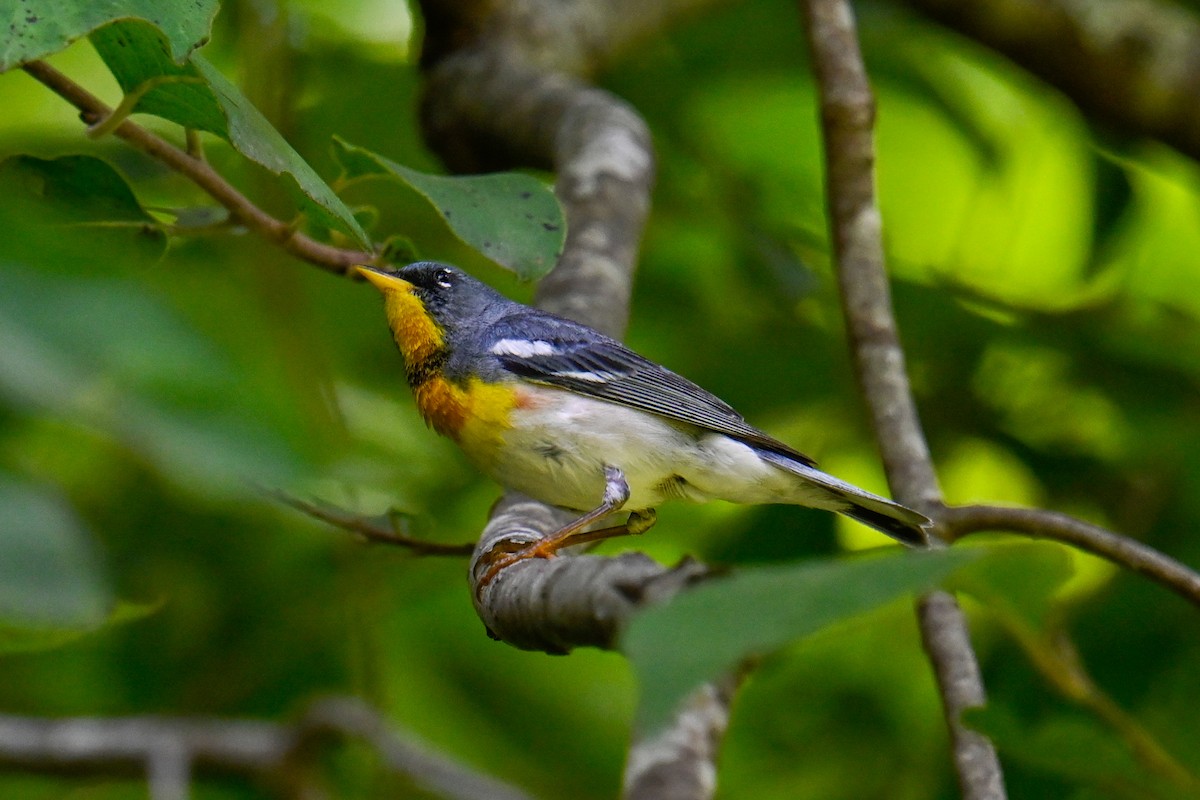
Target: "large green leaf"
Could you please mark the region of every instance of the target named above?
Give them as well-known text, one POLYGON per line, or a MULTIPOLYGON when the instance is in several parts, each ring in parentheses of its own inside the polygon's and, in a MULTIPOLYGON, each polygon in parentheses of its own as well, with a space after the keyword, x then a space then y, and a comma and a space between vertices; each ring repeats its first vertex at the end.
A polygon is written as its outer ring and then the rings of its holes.
POLYGON ((418 172, 372 152, 349 144, 335 137, 334 154, 343 171, 343 179, 349 181, 365 178, 390 179, 411 187, 429 202, 458 238, 496 263, 515 272, 523 279, 537 279, 554 268, 565 238, 565 221, 556 197, 541 181, 521 173, 502 173, 473 176, 441 176, 418 172))
POLYGON ((361 247, 370 248, 370 240, 347 206, 240 91, 201 55, 194 53, 184 65, 171 59, 160 31, 141 21, 119 22, 93 33, 90 39, 126 94, 141 93, 133 111, 154 114, 188 128, 207 131, 226 139, 242 155, 289 181, 289 189, 300 198, 302 208, 318 228, 334 228, 352 237, 361 247))
MULTIPOLYGON (((46 160, 31 156, 15 156, 0 162, 0 191, 9 207, 19 207, 22 212, 20 224, 30 233, 35 228, 44 226, 46 235, 52 235, 62 226, 87 229, 96 246, 120 248, 143 259, 152 261, 162 255, 168 242, 159 222, 143 208, 121 175, 107 163, 91 156, 75 155, 46 160)), ((0 220, 6 216, 0 211, 0 220)))
POLYGON ((162 31, 172 59, 182 63, 192 51, 207 41, 212 23, 219 6, 219 0, 193 0, 189 2, 163 2, 159 0, 99 0, 91 2, 76 0, 0 0, 0 71, 59 52, 75 40, 108 23, 120 19, 139 18, 151 23, 162 31))
POLYGON ((739 571, 726 579, 715 580, 636 617, 622 638, 621 647, 631 660, 641 685, 640 724, 649 731, 659 727, 687 694, 700 685, 732 669, 747 657, 763 655, 830 625, 868 611, 905 594, 928 588, 982 554, 977 550, 960 548, 930 552, 895 551, 885 555, 836 559, 739 571))
POLYGON ((92 538, 64 500, 49 490, 0 476, 0 579, 0 625, 15 628, 37 628, 89 627, 100 623, 108 615, 112 600, 92 538))

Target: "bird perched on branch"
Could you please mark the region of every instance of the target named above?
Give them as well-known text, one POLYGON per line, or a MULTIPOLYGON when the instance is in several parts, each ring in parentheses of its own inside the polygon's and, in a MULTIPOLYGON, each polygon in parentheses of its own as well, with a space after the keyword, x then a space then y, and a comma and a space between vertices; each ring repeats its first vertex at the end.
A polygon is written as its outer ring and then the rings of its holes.
POLYGON ((419 262, 391 272, 361 265, 359 272, 384 294, 386 318, 406 365, 406 376, 421 414, 433 429, 457 442, 472 462, 499 483, 548 504, 580 512, 579 518, 525 549, 496 558, 480 582, 481 587, 510 565, 531 557, 547 557, 572 544, 647 530, 655 521, 655 507, 668 500, 707 501, 717 499, 746 504, 780 503, 808 506, 842 513, 910 545, 926 544, 927 517, 819 471, 811 459, 746 423, 732 407, 698 386, 587 326, 514 302, 456 268, 436 262, 419 262), (632 510, 625 523, 589 533, 588 526, 623 508, 632 510))

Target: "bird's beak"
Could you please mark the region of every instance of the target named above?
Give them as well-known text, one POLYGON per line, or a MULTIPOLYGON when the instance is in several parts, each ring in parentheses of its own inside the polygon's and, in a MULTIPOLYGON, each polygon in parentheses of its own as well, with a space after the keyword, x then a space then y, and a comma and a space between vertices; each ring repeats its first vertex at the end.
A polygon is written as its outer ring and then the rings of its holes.
POLYGON ((395 291, 410 292, 413 287, 411 283, 396 276, 370 266, 361 265, 354 267, 358 272, 384 294, 395 291))

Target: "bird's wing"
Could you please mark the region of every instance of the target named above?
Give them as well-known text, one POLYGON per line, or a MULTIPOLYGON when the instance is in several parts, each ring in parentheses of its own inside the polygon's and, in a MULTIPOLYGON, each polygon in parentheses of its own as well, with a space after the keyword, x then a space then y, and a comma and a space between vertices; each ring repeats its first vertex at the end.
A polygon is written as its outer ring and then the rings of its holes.
POLYGON ((653 413, 666 418, 716 432, 795 460, 807 466, 816 466, 813 460, 746 423, 739 413, 720 399, 688 380, 639 355, 618 342, 568 320, 536 312, 516 315, 501 320, 491 329, 487 349, 509 371, 531 381, 653 413))

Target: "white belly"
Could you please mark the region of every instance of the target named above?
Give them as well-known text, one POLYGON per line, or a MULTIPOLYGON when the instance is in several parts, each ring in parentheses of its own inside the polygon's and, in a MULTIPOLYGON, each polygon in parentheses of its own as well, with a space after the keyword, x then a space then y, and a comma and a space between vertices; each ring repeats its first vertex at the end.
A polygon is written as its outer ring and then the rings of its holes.
POLYGON ((504 433, 505 445, 497 462, 481 466, 499 483, 553 505, 584 511, 598 506, 603 496, 605 465, 622 470, 630 489, 626 510, 651 509, 672 498, 701 502, 718 498, 744 503, 795 502, 796 477, 761 460, 752 448, 721 435, 615 404, 548 387, 529 387, 522 403, 513 412, 512 427, 504 433))

